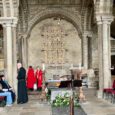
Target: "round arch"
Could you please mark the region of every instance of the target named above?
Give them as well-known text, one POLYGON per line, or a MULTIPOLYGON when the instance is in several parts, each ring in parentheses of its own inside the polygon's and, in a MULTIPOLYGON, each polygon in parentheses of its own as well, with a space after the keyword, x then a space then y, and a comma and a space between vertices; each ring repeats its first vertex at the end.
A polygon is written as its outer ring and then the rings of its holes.
POLYGON ((57 8, 58 9, 54 8, 49 8, 51 9, 46 9, 40 12, 30 21, 28 25, 30 25, 28 27, 27 36, 30 35, 31 31, 36 24, 45 19, 53 17, 58 17, 66 20, 74 25, 77 30, 80 37, 81 37, 82 33, 81 22, 79 15, 74 14, 71 12, 64 9, 65 10, 61 9, 57 8))

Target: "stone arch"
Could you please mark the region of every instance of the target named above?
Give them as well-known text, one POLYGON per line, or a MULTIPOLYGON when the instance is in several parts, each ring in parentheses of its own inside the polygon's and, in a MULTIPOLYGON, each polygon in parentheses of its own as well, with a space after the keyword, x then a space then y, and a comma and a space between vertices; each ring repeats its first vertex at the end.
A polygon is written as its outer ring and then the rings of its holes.
POLYGON ((67 20, 67 21, 72 23, 76 28, 80 37, 81 37, 82 33, 81 24, 80 17, 78 15, 74 14, 71 12, 64 9, 62 9, 56 8, 58 9, 54 8, 50 8, 52 9, 47 9, 40 12, 30 21, 28 25, 29 25, 28 29, 27 36, 31 33, 31 31, 35 25, 41 21, 42 20, 53 17, 59 17, 64 19, 67 20))

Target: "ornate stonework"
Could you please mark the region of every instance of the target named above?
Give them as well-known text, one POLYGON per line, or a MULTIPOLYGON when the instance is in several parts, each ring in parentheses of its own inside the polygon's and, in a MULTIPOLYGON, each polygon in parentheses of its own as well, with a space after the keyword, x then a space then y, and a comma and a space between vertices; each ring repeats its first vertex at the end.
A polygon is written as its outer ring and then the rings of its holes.
POLYGON ((31 21, 29 21, 29 25, 28 32, 29 34, 32 28, 33 28, 36 23, 46 18, 48 18, 52 17, 56 15, 58 17, 64 18, 74 24, 79 33, 80 36, 82 31, 81 25, 80 16, 76 14, 75 16, 72 12, 62 9, 63 8, 59 9, 61 8, 49 8, 44 10, 43 10, 37 13, 31 21))
MULTIPOLYGON (((35 66, 44 62, 48 64, 68 64, 72 63, 73 64, 77 64, 82 63, 83 66, 88 69, 88 67, 93 68, 99 68, 99 82, 101 92, 102 88, 110 86, 110 69, 111 65, 110 58, 111 54, 110 49, 110 24, 113 18, 114 13, 112 14, 112 7, 115 12, 115 3, 111 0, 4 0, 0 1, 0 16, 1 14, 0 22, 4 27, 4 45, 4 50, 7 52, 4 52, 4 66, 7 71, 7 76, 11 76, 13 77, 8 77, 11 84, 13 83, 13 79, 16 74, 16 37, 20 42, 18 54, 20 54, 20 58, 26 68, 27 64, 31 64, 35 65, 35 66), (55 21, 52 26, 51 18, 55 18, 53 17, 59 18, 63 20, 62 26, 59 26, 55 21), (18 25, 17 32, 15 29, 18 18, 18 25), (41 28, 39 27, 43 27, 43 31, 41 28), (47 21, 47 24, 44 22, 47 21), (110 20, 107 19, 110 18, 110 20), (17 38, 16 36, 17 33, 17 38)), ((113 21, 112 26, 111 30, 113 36, 114 34, 115 26, 113 21)), ((114 51, 114 44, 112 41, 112 56, 114 51)), ((62 73, 56 65, 57 73, 62 73)), ((66 70, 67 68, 63 66, 63 70, 67 72, 66 70)), ((56 72, 50 70, 51 74, 52 73, 56 72)))
POLYGON ((65 52, 64 39, 63 41, 65 34, 64 30, 60 25, 60 19, 58 19, 57 24, 58 25, 52 25, 52 22, 50 25, 50 23, 47 25, 43 25, 45 26, 41 29, 41 31, 42 29, 41 34, 43 37, 43 50, 42 48, 43 54, 43 62, 47 64, 64 64, 65 62, 65 52))

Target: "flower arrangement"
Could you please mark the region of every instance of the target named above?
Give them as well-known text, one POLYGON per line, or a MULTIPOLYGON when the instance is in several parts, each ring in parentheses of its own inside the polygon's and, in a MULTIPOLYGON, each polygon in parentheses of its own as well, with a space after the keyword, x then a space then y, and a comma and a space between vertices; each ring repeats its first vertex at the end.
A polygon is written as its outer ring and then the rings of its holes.
MULTIPOLYGON (((69 106, 70 102, 70 97, 68 93, 65 93, 64 96, 58 95, 56 97, 52 104, 52 106, 57 107, 65 106, 69 106)), ((80 107, 79 103, 78 96, 73 96, 75 97, 74 100, 74 106, 76 107, 80 107)))

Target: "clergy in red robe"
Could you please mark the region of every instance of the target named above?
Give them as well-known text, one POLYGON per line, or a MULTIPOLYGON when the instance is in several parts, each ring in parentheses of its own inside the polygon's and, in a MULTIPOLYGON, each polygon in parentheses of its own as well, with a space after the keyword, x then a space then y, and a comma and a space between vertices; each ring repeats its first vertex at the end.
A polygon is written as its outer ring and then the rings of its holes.
POLYGON ((37 81, 37 85, 38 89, 41 89, 42 87, 43 74, 42 70, 38 67, 37 66, 36 75, 37 81))
POLYGON ((33 89, 34 84, 36 83, 36 79, 34 74, 34 70, 31 65, 30 67, 29 65, 29 68, 27 74, 27 88, 29 89, 33 89))

